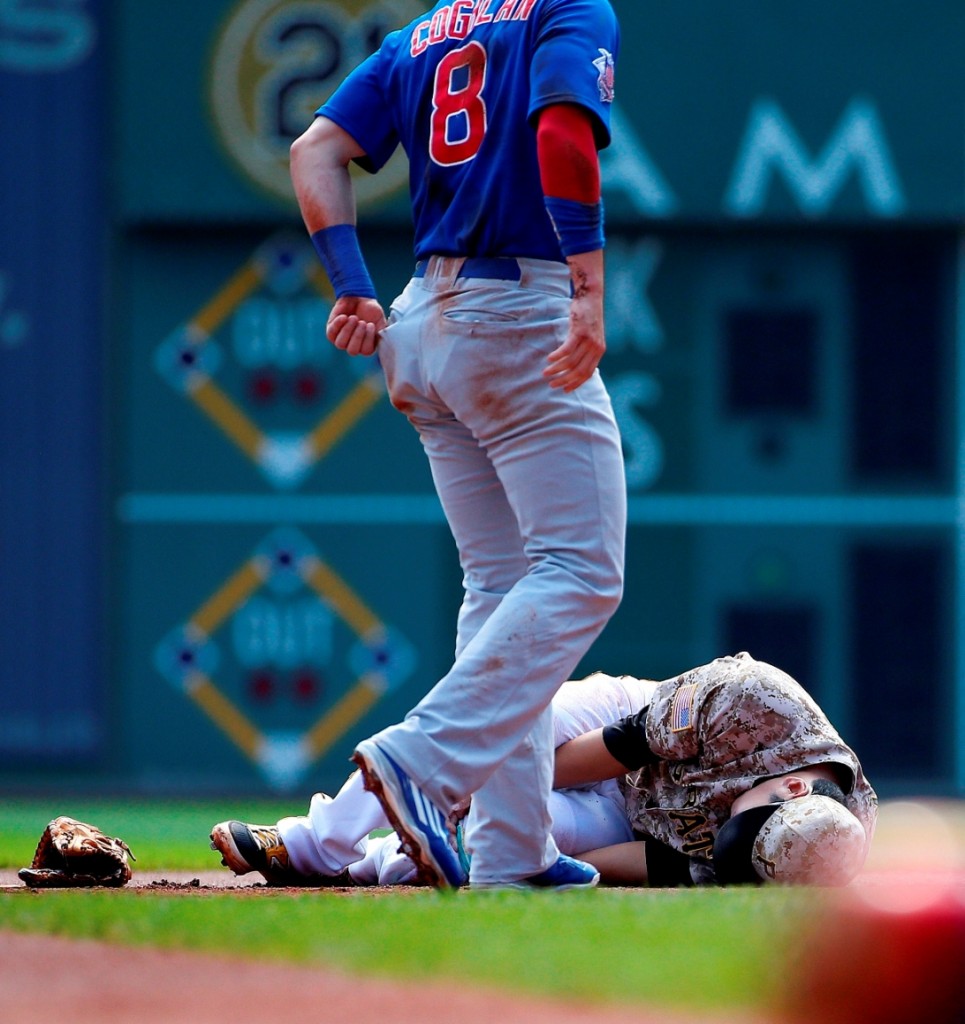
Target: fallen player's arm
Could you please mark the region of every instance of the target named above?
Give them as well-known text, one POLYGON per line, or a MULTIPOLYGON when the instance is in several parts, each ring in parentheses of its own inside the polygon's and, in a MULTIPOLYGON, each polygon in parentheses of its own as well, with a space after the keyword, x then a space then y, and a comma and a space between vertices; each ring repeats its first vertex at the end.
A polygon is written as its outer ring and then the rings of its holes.
POLYGON ((646 886, 648 882, 646 855, 646 843, 642 841, 632 841, 579 854, 580 859, 589 863, 599 871, 602 883, 619 886, 646 886))
POLYGON ((556 748, 555 757, 554 788, 565 788, 588 784, 626 775, 627 767, 610 754, 603 740, 603 729, 599 728, 590 732, 580 735, 556 748))

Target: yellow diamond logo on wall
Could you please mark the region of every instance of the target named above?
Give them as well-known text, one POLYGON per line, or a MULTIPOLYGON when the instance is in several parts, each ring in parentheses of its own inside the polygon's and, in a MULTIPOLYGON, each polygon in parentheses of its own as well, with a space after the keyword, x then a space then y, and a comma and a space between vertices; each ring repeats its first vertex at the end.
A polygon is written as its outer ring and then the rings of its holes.
POLYGON ((188 620, 163 638, 155 653, 155 664, 161 675, 196 704, 212 723, 252 762, 275 789, 289 789, 388 692, 405 683, 417 662, 413 646, 397 631, 383 623, 297 528, 283 527, 272 532, 245 563, 198 607, 188 620), (247 674, 256 683, 247 703, 267 709, 257 685, 270 669, 297 664, 296 687, 313 673, 335 679, 348 676, 348 686, 337 696, 327 695, 325 710, 305 729, 258 724, 244 705, 238 681, 247 674), (316 629, 301 627, 302 643, 280 624, 296 610, 302 622, 314 622, 316 629), (238 665, 227 667, 222 637, 225 633, 238 665), (337 631, 344 636, 338 645, 328 637, 337 631), (281 610, 278 616, 264 614, 271 608, 281 610), (251 625, 268 622, 268 629, 251 625))
POLYGON ((182 393, 259 468, 269 482, 281 490, 297 487, 311 470, 368 413, 384 393, 384 380, 376 357, 341 359, 339 374, 319 371, 340 353, 325 338, 325 326, 334 296, 309 242, 283 233, 265 243, 209 301, 162 342, 155 354, 155 367, 174 389, 182 393), (344 395, 330 395, 331 383, 347 373, 351 380, 344 395), (289 402, 279 412, 282 388, 289 402), (219 376, 230 377, 230 385, 219 384, 219 376))
MULTIPOLYGON (((425 8, 412 0, 311 0, 244 0, 234 6, 217 33, 210 62, 209 106, 219 140, 232 162, 246 178, 278 198, 295 202, 289 175, 289 146, 310 125, 315 113, 349 72, 376 50, 387 33, 405 25, 425 8)), ((385 198, 405 185, 409 166, 400 149, 377 176, 358 172, 355 183, 360 208, 385 198)))

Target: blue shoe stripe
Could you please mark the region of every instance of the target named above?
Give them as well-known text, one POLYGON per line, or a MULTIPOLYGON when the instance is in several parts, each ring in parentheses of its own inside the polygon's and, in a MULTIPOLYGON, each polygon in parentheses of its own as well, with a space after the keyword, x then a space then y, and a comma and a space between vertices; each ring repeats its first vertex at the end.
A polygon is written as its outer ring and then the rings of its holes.
MULTIPOLYGON (((376 772, 383 786, 387 786, 403 802, 407 820, 401 822, 404 829, 443 876, 447 884, 457 887, 467 881, 456 853, 452 849, 449 842, 446 817, 389 754, 376 744, 370 742, 358 746, 363 756, 374 747, 375 756, 368 754, 370 760, 384 763, 384 768, 376 772), (387 778, 385 768, 390 770, 394 778, 387 778)), ((400 813, 403 808, 396 808, 400 813)))

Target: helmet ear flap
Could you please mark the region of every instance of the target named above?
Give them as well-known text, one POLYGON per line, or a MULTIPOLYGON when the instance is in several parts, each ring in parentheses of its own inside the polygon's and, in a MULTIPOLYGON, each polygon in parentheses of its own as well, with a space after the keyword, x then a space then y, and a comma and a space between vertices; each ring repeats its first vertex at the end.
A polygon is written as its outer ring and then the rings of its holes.
POLYGON ((713 858, 716 879, 719 885, 760 884, 763 879, 754 866, 753 857, 754 846, 761 828, 782 805, 778 804, 765 804, 742 812, 730 818, 721 829, 714 843, 713 858))

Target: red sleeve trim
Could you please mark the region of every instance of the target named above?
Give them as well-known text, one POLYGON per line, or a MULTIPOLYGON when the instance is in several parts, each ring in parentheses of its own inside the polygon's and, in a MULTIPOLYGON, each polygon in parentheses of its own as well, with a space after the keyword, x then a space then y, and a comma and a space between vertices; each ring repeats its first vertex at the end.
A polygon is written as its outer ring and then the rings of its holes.
POLYGON ((544 195, 589 204, 596 204, 601 198, 600 168, 594 136, 592 115, 581 107, 571 104, 557 104, 545 108, 540 115, 537 130, 537 149, 541 180, 544 195))

